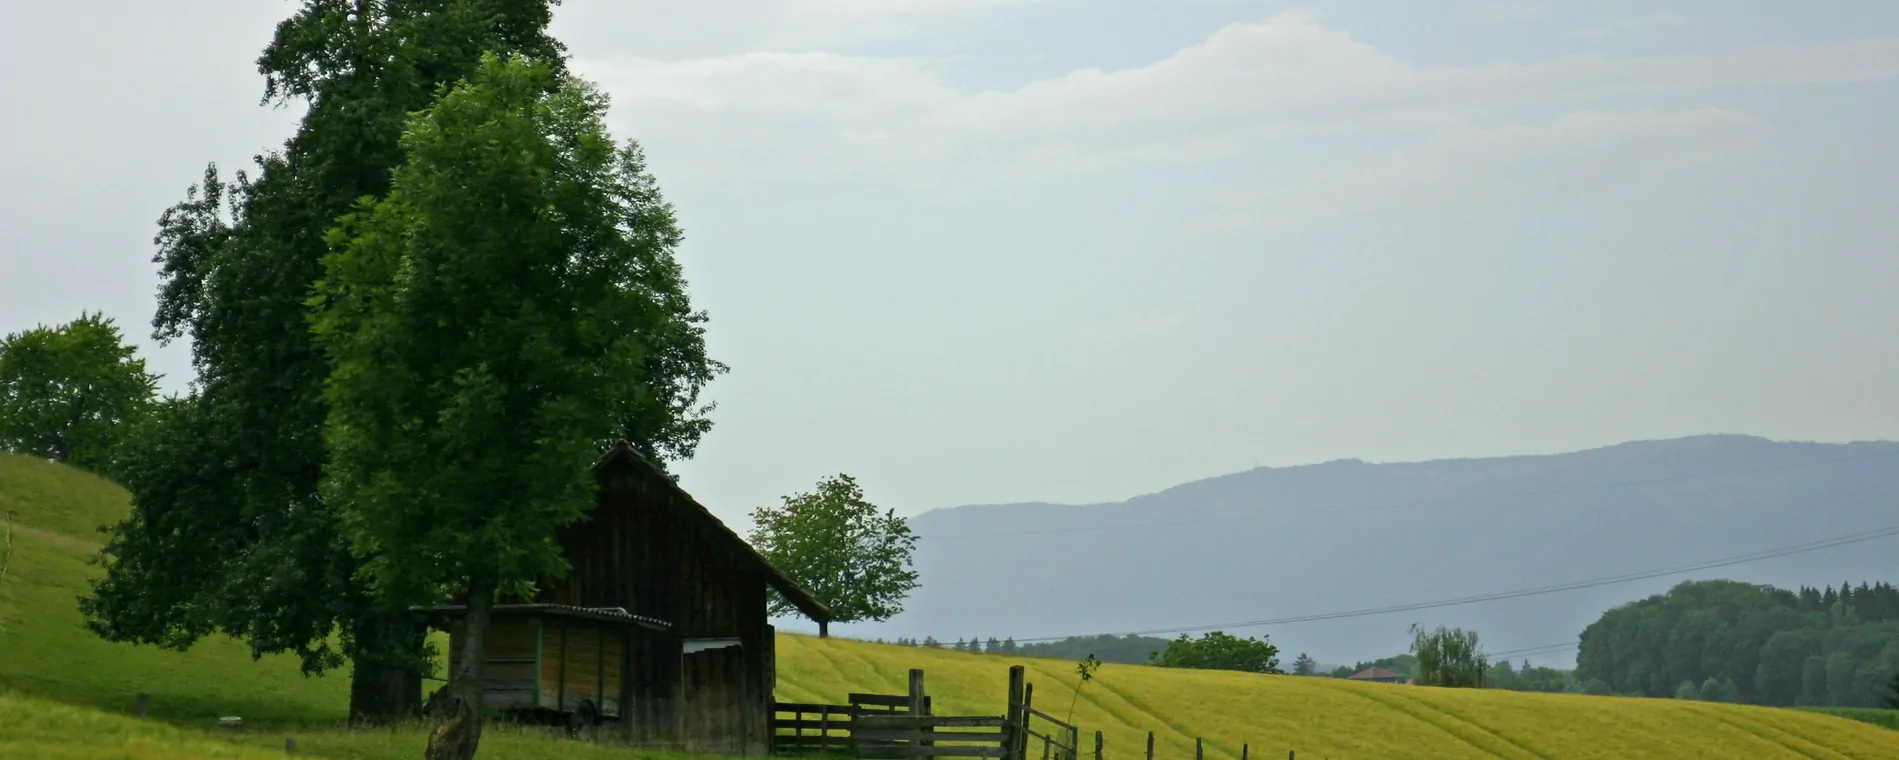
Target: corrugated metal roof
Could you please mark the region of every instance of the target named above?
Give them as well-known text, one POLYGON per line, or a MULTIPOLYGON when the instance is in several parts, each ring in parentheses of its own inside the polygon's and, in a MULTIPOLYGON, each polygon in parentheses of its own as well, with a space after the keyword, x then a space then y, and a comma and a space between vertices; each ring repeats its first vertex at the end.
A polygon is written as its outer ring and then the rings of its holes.
MULTIPOLYGON (((655 629, 671 628, 670 623, 646 616, 634 615, 619 607, 587 607, 559 604, 536 603, 532 604, 495 604, 491 610, 495 613, 539 613, 634 624, 655 629)), ((411 606, 412 611, 427 613, 466 613, 466 605, 411 606)))

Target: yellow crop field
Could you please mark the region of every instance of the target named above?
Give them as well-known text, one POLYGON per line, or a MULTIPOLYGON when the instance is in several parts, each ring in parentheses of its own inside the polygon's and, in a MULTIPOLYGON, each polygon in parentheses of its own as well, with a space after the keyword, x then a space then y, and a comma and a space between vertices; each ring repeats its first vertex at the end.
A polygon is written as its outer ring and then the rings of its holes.
POLYGON ((1035 690, 1035 707, 1058 717, 1070 715, 1083 733, 1084 758, 1093 749, 1092 731, 1104 734, 1104 755, 1111 760, 1142 760, 1147 731, 1155 734, 1157 759, 1192 759, 1195 737, 1202 737, 1208 760, 1239 760, 1244 743, 1252 758, 1357 758, 1443 760, 1466 758, 1625 760, 1632 758, 1749 760, 1779 758, 1899 758, 1899 732, 1829 716, 1781 709, 1682 701, 1438 688, 1106 664, 1078 694, 1074 662, 964 653, 781 634, 778 640, 778 696, 783 701, 841 702, 848 692, 903 693, 909 668, 923 668, 936 713, 1000 715, 1005 707, 1008 666, 1022 663, 1035 690))

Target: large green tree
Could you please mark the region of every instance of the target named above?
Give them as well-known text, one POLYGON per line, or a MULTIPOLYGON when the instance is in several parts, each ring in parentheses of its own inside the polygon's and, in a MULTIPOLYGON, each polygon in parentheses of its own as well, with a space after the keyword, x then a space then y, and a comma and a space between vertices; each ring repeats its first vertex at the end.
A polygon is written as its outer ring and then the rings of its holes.
MULTIPOLYGON (((105 574, 84 603, 92 629, 109 639, 184 647, 213 631, 242 637, 256 653, 295 651, 310 674, 353 662, 351 718, 415 715, 420 705, 423 629, 402 612, 377 603, 339 524, 337 511, 318 490, 326 456, 321 430, 328 411, 322 387, 332 368, 310 335, 307 304, 328 248, 324 234, 362 198, 383 198, 404 155, 398 141, 409 114, 429 107, 443 86, 472 75, 484 51, 523 53, 559 71, 563 47, 547 34, 550 0, 303 0, 258 60, 268 103, 305 105, 305 117, 281 150, 258 157, 256 171, 227 181, 211 166, 185 199, 162 215, 157 240, 162 279, 154 328, 160 340, 190 339, 197 376, 193 392, 140 434, 140 446, 151 452, 127 478, 135 509, 105 547, 105 574)), ((706 358, 699 316, 682 299, 669 304, 668 326, 643 333, 646 383, 637 403, 618 406, 618 432, 659 462, 689 456, 708 425, 698 393, 722 367, 706 358)))
POLYGON ((603 125, 607 98, 544 62, 492 55, 475 74, 411 121, 402 142, 405 156, 386 199, 365 202, 334 230, 311 325, 333 366, 326 387, 329 460, 322 487, 382 604, 398 607, 464 598, 468 609, 459 671, 451 675, 449 722, 430 736, 429 758, 472 758, 481 731, 482 671, 488 614, 498 595, 530 596, 535 581, 558 576, 567 568, 553 533, 591 508, 594 484, 587 465, 655 393, 648 375, 653 336, 673 331, 686 289, 672 249, 681 236, 636 145, 616 146, 603 125))
POLYGON ((1415 624, 1411 629, 1413 640, 1411 651, 1417 658, 1418 666, 1416 683, 1429 686, 1479 688, 1485 685, 1490 663, 1481 650, 1478 634, 1474 631, 1442 627, 1429 630, 1415 624))
POLYGON ((124 438, 124 431, 153 405, 157 378, 148 372, 134 347, 126 344, 116 323, 98 314, 85 313, 72 322, 52 327, 40 326, 0 338, 0 449, 56 460, 106 474, 113 474, 118 443, 124 438))
MULTIPOLYGON (((880 510, 866 499, 861 487, 847 474, 821 479, 814 491, 784 497, 781 505, 755 509, 750 541, 764 557, 830 609, 836 622, 883 621, 901 612, 904 598, 919 584, 912 560, 916 538, 905 521, 891 510, 880 510)), ((794 610, 789 602, 773 593, 770 612, 784 615, 794 610)))
POLYGON ((1264 636, 1256 638, 1242 638, 1214 630, 1197 639, 1185 634, 1167 644, 1166 649, 1150 658, 1154 664, 1164 667, 1223 670, 1270 674, 1283 674, 1278 657, 1278 648, 1264 636))

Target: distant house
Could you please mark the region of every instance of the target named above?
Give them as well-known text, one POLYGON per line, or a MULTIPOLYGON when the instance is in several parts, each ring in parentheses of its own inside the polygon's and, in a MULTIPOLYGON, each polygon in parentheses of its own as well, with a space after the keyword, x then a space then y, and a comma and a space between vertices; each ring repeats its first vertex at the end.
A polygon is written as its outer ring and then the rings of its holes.
MULTIPOLYGON (((489 709, 539 711, 583 716, 634 744, 730 755, 765 755, 769 750, 775 668, 774 631, 767 618, 768 592, 777 592, 827 633, 831 611, 769 562, 660 470, 622 441, 595 462, 596 504, 584 520, 559 530, 556 538, 572 571, 541 586, 533 599, 502 599, 493 612, 484 679, 489 709)), ((427 609, 451 635, 450 672, 458 665, 464 605, 452 604, 427 609)))
POLYGON ((1412 682, 1406 676, 1386 669, 1375 667, 1370 667, 1348 676, 1346 680, 1381 683, 1407 684, 1412 682))

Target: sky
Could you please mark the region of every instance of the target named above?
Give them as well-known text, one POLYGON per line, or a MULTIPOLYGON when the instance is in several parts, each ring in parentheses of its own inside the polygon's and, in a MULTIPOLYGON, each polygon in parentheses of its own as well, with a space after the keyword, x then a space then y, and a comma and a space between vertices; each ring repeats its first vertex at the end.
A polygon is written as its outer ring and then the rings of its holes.
MULTIPOLYGON (((729 522, 839 471, 857 477, 871 500, 905 514, 972 502, 1108 502, 1235 470, 1352 458, 1387 461, 1567 451, 1631 440, 1726 432, 1819 442, 1899 438, 1899 141, 1899 5, 1883 0, 1820 2, 1336 2, 1009 0, 568 0, 554 21, 579 73, 611 95, 614 135, 641 142, 688 235, 680 255, 714 355, 733 368, 709 389, 715 426, 692 461, 678 464, 684 486, 729 522)), ((191 375, 188 346, 152 342, 154 222, 213 161, 230 172, 292 133, 299 110, 266 107, 253 61, 292 2, 70 0, 19 5, 0 34, 0 102, 0 333, 102 310, 136 339, 167 390, 183 390, 191 375)))

